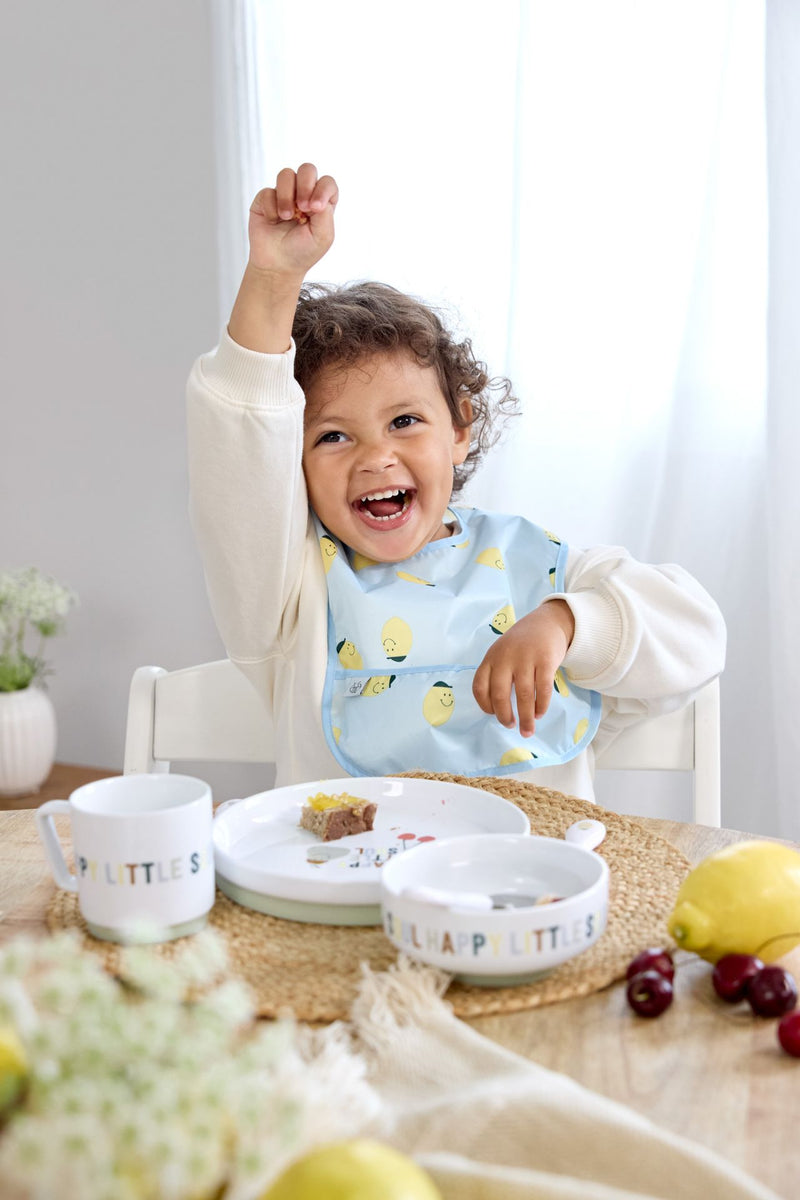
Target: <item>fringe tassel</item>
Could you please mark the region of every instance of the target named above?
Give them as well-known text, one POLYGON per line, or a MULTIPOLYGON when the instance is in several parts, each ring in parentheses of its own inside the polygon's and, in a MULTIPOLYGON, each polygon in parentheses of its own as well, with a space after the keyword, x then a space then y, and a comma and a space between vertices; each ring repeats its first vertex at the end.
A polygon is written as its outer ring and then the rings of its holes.
POLYGON ((374 1051, 379 1051, 388 1044, 399 1029, 414 1023, 421 1025, 429 1024, 434 1016, 451 1018, 453 1009, 442 998, 450 982, 450 976, 441 970, 415 962, 402 954, 386 971, 374 973, 367 964, 362 964, 362 980, 351 1010, 352 1028, 362 1045, 374 1051))

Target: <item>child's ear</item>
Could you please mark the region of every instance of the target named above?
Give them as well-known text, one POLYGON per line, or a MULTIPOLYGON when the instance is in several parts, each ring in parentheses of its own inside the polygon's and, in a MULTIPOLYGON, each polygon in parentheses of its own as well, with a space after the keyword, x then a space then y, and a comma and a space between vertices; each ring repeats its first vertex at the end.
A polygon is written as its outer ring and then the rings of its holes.
POLYGON ((453 465, 459 465, 464 462, 470 449, 471 437, 471 427, 473 419, 473 410, 471 402, 468 398, 462 398, 459 403, 464 426, 453 423, 454 442, 453 447, 453 465))

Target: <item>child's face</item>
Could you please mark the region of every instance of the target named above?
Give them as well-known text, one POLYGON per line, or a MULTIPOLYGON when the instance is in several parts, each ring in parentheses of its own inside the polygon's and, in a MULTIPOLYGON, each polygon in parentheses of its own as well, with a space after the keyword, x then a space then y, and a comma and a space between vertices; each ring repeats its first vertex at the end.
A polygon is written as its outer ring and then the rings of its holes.
MULTIPOLYGON (((449 533, 442 520, 452 492, 454 466, 463 462, 469 450, 470 429, 456 427, 434 369, 419 366, 409 354, 371 356, 346 369, 323 369, 307 389, 303 465, 310 503, 322 523, 349 548, 379 562, 396 562, 411 557, 431 541, 449 533)), ((466 418, 470 415, 469 401, 464 401, 466 418)))

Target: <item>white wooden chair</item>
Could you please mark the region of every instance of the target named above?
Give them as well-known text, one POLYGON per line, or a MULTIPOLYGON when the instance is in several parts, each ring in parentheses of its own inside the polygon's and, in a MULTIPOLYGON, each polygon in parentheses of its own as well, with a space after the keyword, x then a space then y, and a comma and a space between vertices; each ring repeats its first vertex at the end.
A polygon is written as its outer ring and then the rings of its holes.
POLYGON ((625 730, 604 750, 595 757, 595 770, 680 770, 693 772, 693 818, 696 823, 718 827, 721 823, 720 708, 719 680, 715 679, 698 693, 693 703, 673 713, 643 721, 625 730))
MULTIPOLYGON (((171 761, 190 760, 253 763, 274 761, 273 737, 269 713, 248 681, 228 660, 221 660, 170 672, 155 666, 140 667, 134 674, 130 689, 123 772, 127 773, 169 771, 171 761)), ((721 819, 719 685, 716 679, 700 692, 693 703, 678 712, 644 721, 624 731, 596 759, 596 769, 681 770, 693 772, 695 822, 719 827, 721 819)))

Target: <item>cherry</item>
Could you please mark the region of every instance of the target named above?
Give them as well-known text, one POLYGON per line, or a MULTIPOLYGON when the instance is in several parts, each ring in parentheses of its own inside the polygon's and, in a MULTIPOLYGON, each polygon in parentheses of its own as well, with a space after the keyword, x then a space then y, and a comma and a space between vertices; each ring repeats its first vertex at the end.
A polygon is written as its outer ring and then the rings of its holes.
POLYGON ((733 953, 720 958, 713 969, 712 978, 713 987, 720 998, 730 1003, 735 1003, 744 999, 750 982, 758 972, 764 968, 764 963, 753 955, 733 953))
POLYGON ((771 1017, 786 1014, 795 1007, 798 996, 797 986, 791 974, 779 966, 765 966, 760 969, 747 984, 746 997, 754 1013, 761 1016, 771 1017))
POLYGON ((635 975, 629 980, 626 991, 627 1002, 638 1015, 645 1017, 657 1017, 669 1007, 673 999, 672 981, 655 969, 643 971, 635 975))
POLYGON ((626 973, 626 977, 629 981, 635 976, 644 972, 654 970, 670 981, 674 979, 674 964, 670 951, 659 948, 648 948, 636 956, 629 964, 626 973))
POLYGON ((800 1011, 793 1011, 784 1016, 778 1024, 778 1037, 781 1047, 790 1055, 800 1058, 800 1011))

